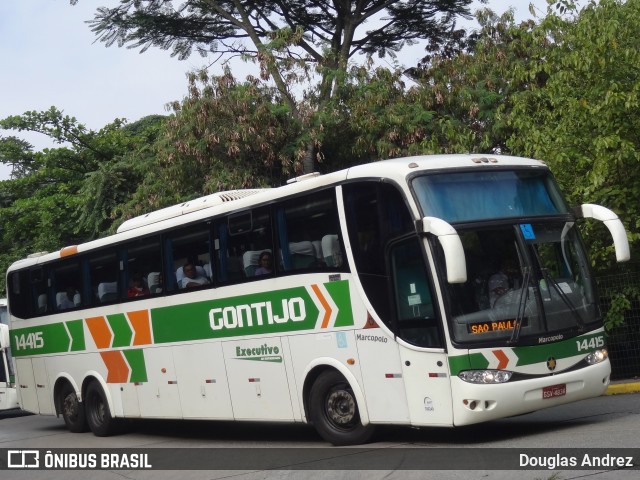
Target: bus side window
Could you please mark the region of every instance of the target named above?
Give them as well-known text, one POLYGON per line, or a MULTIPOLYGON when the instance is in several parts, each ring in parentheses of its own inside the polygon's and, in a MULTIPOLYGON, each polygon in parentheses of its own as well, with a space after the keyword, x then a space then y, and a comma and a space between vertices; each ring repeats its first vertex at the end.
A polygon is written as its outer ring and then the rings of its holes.
POLYGON ((310 270, 321 270, 325 269, 342 270, 346 267, 345 257, 339 233, 339 222, 335 199, 335 191, 331 189, 302 197, 298 197, 285 203, 276 210, 276 222, 282 266, 285 271, 310 270))
POLYGON ((211 255, 211 241, 210 222, 185 227, 167 234, 165 244, 166 285, 168 291, 179 291, 189 288, 204 288, 212 286, 211 255))
POLYGON ((31 304, 30 297, 29 272, 24 270, 13 272, 8 276, 7 290, 8 288, 10 310, 14 317, 26 319, 31 316, 30 308, 31 304))
POLYGON ((396 307, 397 333, 399 337, 412 344, 422 347, 440 348, 444 345, 438 323, 435 318, 435 312, 433 302, 433 297, 427 274, 426 262, 421 251, 420 240, 416 235, 392 244, 389 250, 389 258, 394 301, 396 307))
POLYGON ((393 239, 415 230, 409 210, 399 190, 392 184, 368 181, 348 184, 343 186, 345 208, 349 237, 358 274, 366 294, 373 307, 383 322, 389 325, 393 316, 388 299, 390 288, 385 258, 387 245, 393 239))
POLYGON ((57 264, 51 268, 52 290, 54 305, 54 311, 59 311, 76 308, 81 306, 82 294, 81 296, 82 288, 81 281, 82 277, 79 262, 69 262, 71 263, 57 264))
POLYGON ((234 283, 274 274, 278 256, 274 250, 271 229, 271 216, 268 208, 260 208, 231 215, 222 218, 216 223, 215 256, 217 267, 217 279, 219 283, 224 284, 234 283), (262 265, 260 259, 265 259, 262 265))
POLYGON ((115 302, 120 296, 119 294, 122 290, 120 283, 121 273, 120 261, 116 252, 102 252, 94 257, 89 259, 89 273, 94 299, 94 304, 101 304, 115 302))
POLYGON ((124 251, 123 257, 126 262, 125 275, 126 273, 126 298, 138 298, 160 293, 162 292, 162 267, 161 246, 159 237, 149 237, 139 239, 127 245, 124 251))
POLYGON ((35 268, 30 271, 31 295, 32 308, 31 310, 33 315, 40 315, 48 312, 49 310, 48 306, 50 304, 48 296, 48 278, 46 270, 40 266, 39 268, 35 268))

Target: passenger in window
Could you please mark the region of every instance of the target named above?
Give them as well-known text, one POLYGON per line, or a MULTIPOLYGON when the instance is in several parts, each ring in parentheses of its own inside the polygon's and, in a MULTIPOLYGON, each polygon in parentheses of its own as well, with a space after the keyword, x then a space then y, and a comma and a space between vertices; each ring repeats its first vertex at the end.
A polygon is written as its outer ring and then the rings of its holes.
POLYGON ((201 286, 209 284, 209 280, 204 276, 199 274, 194 264, 190 263, 186 263, 183 267, 184 276, 181 282, 181 288, 192 288, 201 286))
POLYGON ((267 251, 264 251, 260 254, 259 259, 258 266, 255 271, 255 276, 265 275, 269 275, 273 272, 272 261, 272 257, 271 253, 267 251))
POLYGON ((505 258, 502 263, 500 269, 489 278, 488 285, 490 303, 491 307, 495 306, 497 301, 512 289, 519 289, 519 281, 516 277, 518 272, 515 261, 510 258, 505 258))
POLYGON ((144 285, 143 277, 141 273, 135 273, 132 279, 132 284, 128 291, 128 297, 131 298, 150 295, 149 289, 144 285))

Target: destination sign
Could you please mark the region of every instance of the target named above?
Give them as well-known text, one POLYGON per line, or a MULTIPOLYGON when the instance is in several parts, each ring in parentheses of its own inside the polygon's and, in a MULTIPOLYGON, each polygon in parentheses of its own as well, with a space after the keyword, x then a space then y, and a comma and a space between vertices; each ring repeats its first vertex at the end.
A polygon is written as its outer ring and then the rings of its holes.
POLYGON ((513 330, 515 326, 515 319, 510 319, 508 320, 494 321, 490 321, 468 324, 467 326, 469 333, 474 334, 480 334, 492 332, 509 330, 513 330))

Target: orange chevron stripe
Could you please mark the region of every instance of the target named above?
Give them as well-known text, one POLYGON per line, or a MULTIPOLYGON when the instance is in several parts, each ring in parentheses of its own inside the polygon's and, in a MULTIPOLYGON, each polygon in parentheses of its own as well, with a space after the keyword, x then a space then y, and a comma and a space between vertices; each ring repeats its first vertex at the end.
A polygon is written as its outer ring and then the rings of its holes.
POLYGON ((312 285, 311 287, 325 309, 325 313, 322 321, 321 328, 327 328, 328 326, 332 311, 329 304, 317 285, 312 285))
POLYGON ((121 351, 108 351, 104 352, 99 352, 108 370, 107 379, 107 383, 126 383, 128 380, 130 371, 128 366, 121 351))
POLYGON ((496 357, 499 361, 497 368, 498 369, 504 369, 508 366, 509 360, 509 359, 503 350, 493 350, 492 352, 496 357))
POLYGON ((149 316, 149 310, 142 310, 127 313, 128 316, 134 331, 133 345, 147 345, 152 343, 149 316))
POLYGON ((86 323, 89 330, 98 349, 110 348, 113 336, 106 321, 105 317, 93 317, 86 319, 86 323))

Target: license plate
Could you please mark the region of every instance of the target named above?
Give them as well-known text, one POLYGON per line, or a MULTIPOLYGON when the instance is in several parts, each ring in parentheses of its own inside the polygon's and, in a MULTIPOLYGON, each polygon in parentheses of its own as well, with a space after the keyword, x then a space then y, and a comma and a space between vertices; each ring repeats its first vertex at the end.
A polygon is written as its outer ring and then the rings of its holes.
POLYGON ((560 384, 556 385, 550 386, 542 388, 542 398, 545 399, 563 396, 566 395, 566 384, 560 384))

